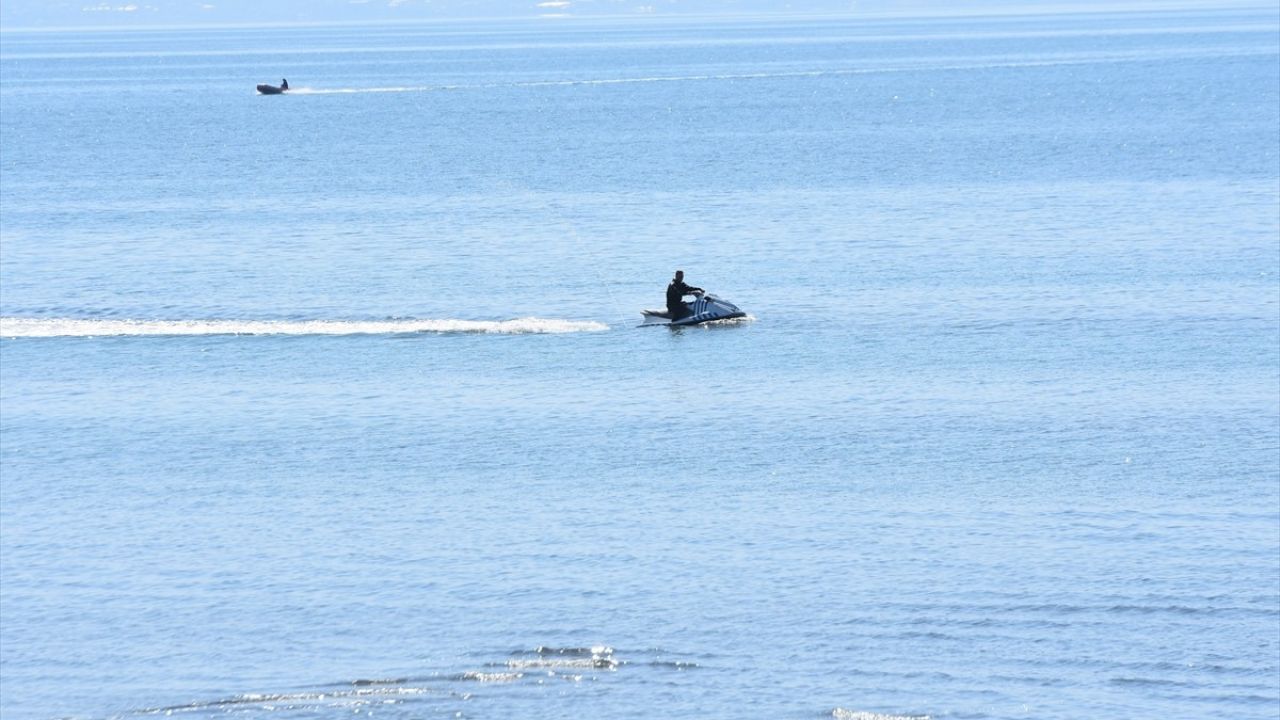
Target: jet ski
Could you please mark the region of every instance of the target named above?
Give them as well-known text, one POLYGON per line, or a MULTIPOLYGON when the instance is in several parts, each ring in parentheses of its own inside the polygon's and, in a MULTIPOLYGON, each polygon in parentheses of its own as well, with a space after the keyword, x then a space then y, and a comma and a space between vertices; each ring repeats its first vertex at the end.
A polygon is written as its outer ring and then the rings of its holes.
POLYGON ((644 320, 641 326, 664 325, 673 327, 694 325, 704 323, 745 317, 746 313, 733 304, 709 293, 702 293, 691 303, 686 303, 689 313, 673 321, 671 314, 665 310, 641 310, 644 320))
POLYGON ((282 94, 289 89, 287 79, 283 79, 281 85, 277 86, 266 84, 258 84, 256 87, 258 94, 269 95, 282 94))

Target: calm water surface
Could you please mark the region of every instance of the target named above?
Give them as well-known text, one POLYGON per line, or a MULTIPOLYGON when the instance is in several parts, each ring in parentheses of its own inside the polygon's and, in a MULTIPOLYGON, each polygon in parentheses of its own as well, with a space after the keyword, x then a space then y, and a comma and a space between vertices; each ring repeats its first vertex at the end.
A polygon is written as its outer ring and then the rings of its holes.
POLYGON ((1280 20, 1275 8, 964 19, 468 24, 253 30, 3 33, 0 48, 0 710, 6 719, 186 717, 907 718, 1276 718, 1280 699, 1280 20), (676 268, 750 312, 747 321, 675 331, 635 327, 676 268), (293 92, 258 97, 252 86, 287 76, 293 92))

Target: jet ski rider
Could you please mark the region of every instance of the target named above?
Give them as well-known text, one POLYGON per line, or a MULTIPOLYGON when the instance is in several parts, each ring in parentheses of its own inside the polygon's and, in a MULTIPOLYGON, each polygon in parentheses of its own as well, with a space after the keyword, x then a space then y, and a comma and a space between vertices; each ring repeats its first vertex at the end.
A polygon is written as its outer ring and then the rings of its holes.
POLYGON ((678 320, 691 313, 683 299, 685 295, 699 295, 703 293, 703 289, 687 285, 684 281, 684 274, 682 270, 677 270, 666 291, 666 301, 667 311, 671 320, 678 320))

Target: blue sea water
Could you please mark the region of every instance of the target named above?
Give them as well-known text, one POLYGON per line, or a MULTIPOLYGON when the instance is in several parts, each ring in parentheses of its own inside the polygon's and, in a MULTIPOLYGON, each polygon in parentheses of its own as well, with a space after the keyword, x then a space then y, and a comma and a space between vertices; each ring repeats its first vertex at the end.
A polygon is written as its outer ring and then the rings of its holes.
POLYGON ((1210 7, 1196 10, 984 17, 496 22, 381 26, 0 33, 0 712, 6 718, 512 718, 1276 718, 1280 713, 1280 12, 1210 7), (746 321, 676 330, 636 327, 675 269, 749 311, 746 321), (252 89, 283 75, 294 91, 269 98, 252 89))

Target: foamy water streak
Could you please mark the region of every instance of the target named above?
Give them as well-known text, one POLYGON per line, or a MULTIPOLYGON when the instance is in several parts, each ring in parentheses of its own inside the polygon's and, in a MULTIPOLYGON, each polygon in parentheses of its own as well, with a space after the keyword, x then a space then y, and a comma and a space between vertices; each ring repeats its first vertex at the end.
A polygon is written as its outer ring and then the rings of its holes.
POLYGON ((0 337, 194 336, 209 335, 338 335, 419 333, 548 334, 605 331, 609 326, 598 322, 529 317, 498 321, 484 321, 453 319, 411 319, 378 321, 330 320, 298 321, 198 320, 59 319, 25 318, 0 318, 0 337))
POLYGON ((838 720, 929 720, 929 715, 884 715, 883 712, 865 712, 857 710, 847 710, 843 707, 839 707, 831 711, 831 716, 838 720))
POLYGON ((1004 58, 981 59, 976 61, 935 63, 925 60, 917 63, 895 66, 734 73, 611 78, 587 78, 468 84, 417 85, 353 88, 290 88, 289 95, 320 95, 374 93, 408 93, 442 91, 484 90, 498 88, 528 88, 722 81, 741 81, 771 79, 830 77, 930 71, 954 71, 1040 68, 1045 67, 1144 62, 1159 60, 1267 56, 1275 54, 1272 50, 1229 49, 1212 48, 1207 49, 1094 53, 1083 53, 1027 60, 1004 58))
MULTIPOLYGON (((308 713, 323 713, 337 708, 345 713, 362 714, 372 708, 407 706, 414 708, 418 714, 461 716, 456 703, 477 701, 468 685, 481 684, 490 686, 539 685, 552 681, 568 684, 579 684, 601 671, 613 672, 625 664, 613 658, 614 648, 603 646, 585 648, 540 646, 531 650, 518 650, 511 654, 517 658, 532 659, 526 669, 490 669, 418 676, 355 680, 280 691, 246 692, 227 697, 166 706, 144 708, 114 717, 190 715, 198 718, 243 713, 257 718, 259 712, 288 713, 288 717, 308 713)), ((671 669, 667 664, 650 662, 647 666, 657 672, 671 669)), ((500 665, 516 667, 519 663, 514 659, 504 663, 485 663, 490 668, 500 665)), ((697 668, 697 663, 683 662, 678 669, 697 668)), ((500 690, 495 688, 485 697, 492 698, 500 690)))

